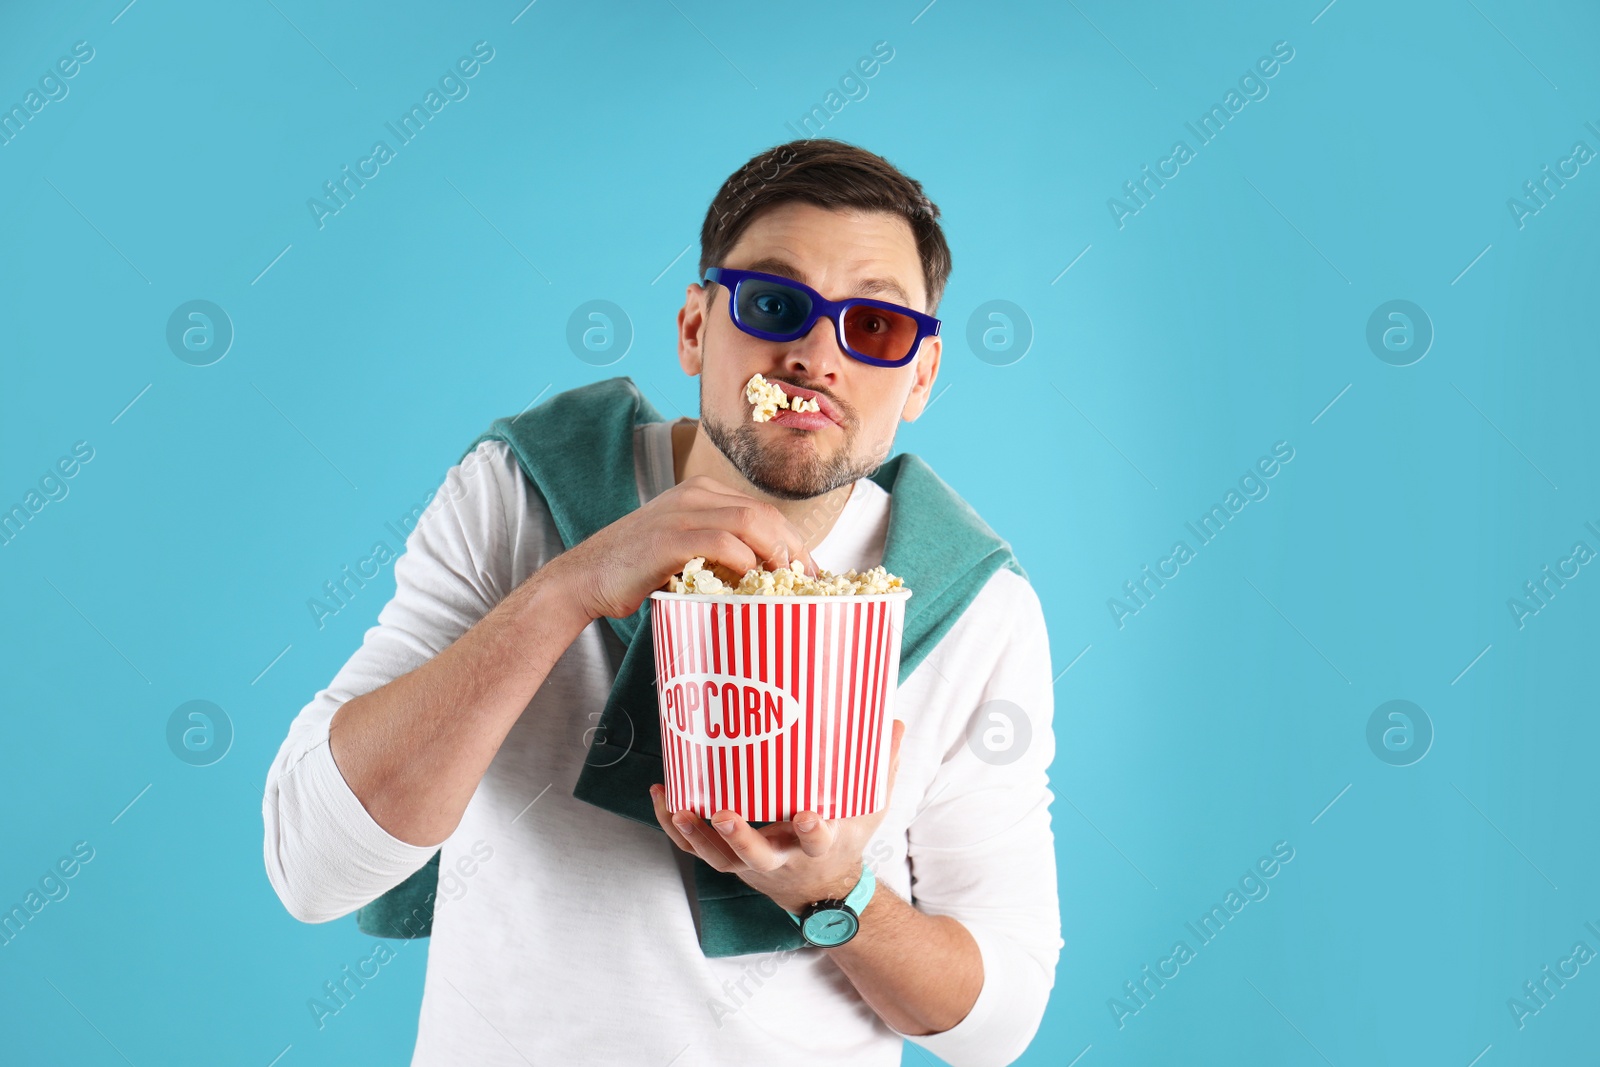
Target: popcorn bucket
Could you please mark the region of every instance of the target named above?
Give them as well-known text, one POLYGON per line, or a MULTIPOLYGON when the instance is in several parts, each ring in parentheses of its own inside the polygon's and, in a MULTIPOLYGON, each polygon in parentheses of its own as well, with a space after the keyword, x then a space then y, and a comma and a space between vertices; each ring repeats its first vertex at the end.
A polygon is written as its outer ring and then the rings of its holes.
POLYGON ((909 589, 882 594, 818 596, 652 593, 652 622, 667 804, 670 810, 689 809, 708 819, 718 810, 730 809, 752 822, 784 821, 807 809, 828 820, 877 812, 886 800, 894 699, 897 691, 904 611, 909 589))

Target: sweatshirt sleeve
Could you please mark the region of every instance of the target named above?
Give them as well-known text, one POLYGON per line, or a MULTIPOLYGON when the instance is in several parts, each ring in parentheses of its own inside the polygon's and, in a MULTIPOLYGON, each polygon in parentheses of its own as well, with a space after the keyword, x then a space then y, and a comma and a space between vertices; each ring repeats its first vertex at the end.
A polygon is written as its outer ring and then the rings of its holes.
POLYGON ((295 717, 267 775, 263 799, 264 857, 269 882, 291 915, 304 922, 319 923, 341 918, 380 896, 423 866, 439 848, 409 844, 392 836, 373 819, 346 782, 329 750, 329 723, 341 704, 411 671, 438 654, 487 613, 509 592, 508 499, 522 498, 519 469, 505 444, 490 440, 451 468, 417 521, 394 565, 396 591, 355 653, 295 717))
POLYGON ((1020 1057, 1038 1031, 1053 984, 1062 942, 1048 770, 1054 756, 1053 689, 1047 633, 1040 601, 1029 583, 1011 571, 997 573, 961 619, 961 637, 935 667, 963 690, 965 714, 955 716, 960 728, 946 738, 945 756, 927 789, 925 801, 908 829, 913 902, 923 913, 952 916, 965 926, 979 946, 984 976, 980 994, 967 1016, 952 1028, 932 1035, 902 1035, 956 1067, 1000 1067, 1020 1057))

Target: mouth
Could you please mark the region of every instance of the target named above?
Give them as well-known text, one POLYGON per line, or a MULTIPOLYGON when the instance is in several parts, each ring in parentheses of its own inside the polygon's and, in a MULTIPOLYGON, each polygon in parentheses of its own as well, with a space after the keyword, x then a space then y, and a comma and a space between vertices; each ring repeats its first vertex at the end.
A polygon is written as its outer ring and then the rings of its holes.
POLYGON ((820 410, 816 412, 796 412, 788 410, 780 411, 771 421, 778 424, 799 428, 816 429, 829 425, 844 426, 842 415, 835 403, 828 397, 815 391, 783 381, 768 379, 781 387, 784 392, 804 400, 815 400, 820 410))
POLYGON ((798 412, 790 410, 784 410, 777 413, 769 422, 774 425, 803 430, 819 430, 837 426, 836 422, 821 411, 815 412, 798 412))

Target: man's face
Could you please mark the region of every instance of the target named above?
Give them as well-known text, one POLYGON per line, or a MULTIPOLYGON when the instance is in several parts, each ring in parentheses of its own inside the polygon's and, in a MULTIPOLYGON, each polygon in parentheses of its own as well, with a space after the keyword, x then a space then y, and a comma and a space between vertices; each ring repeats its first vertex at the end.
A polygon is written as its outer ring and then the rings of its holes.
MULTIPOLYGON (((729 289, 714 284, 689 286, 685 305, 679 314, 679 356, 686 374, 701 376, 701 424, 710 439, 752 485, 776 497, 799 500, 820 496, 874 472, 889 455, 899 420, 913 421, 925 407, 937 370, 942 339, 925 338, 917 357, 904 367, 884 368, 856 361, 839 347, 834 322, 821 316, 807 335, 792 342, 770 342, 741 332, 728 312, 729 289), (757 372, 770 380, 820 393, 838 414, 838 421, 814 430, 753 421, 744 385, 757 372)), ((894 214, 832 210, 805 203, 786 203, 765 210, 747 228, 719 266, 785 276, 809 285, 827 299, 868 296, 928 312, 921 263, 909 223, 894 214), (871 282, 888 283, 900 290, 872 289, 871 282)))

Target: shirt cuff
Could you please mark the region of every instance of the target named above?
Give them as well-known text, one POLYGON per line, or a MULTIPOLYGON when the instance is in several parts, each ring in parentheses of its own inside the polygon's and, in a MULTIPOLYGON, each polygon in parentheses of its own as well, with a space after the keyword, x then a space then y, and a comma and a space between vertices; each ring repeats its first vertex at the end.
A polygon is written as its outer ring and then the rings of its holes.
POLYGON ((306 755, 304 762, 312 763, 310 783, 315 801, 333 816, 335 824, 349 829, 352 833, 350 844, 360 850, 363 858, 381 866, 393 866, 408 876, 440 849, 440 845, 423 846, 410 844, 393 836, 375 821, 348 784, 332 755, 329 740, 325 735, 321 742, 306 755))
POLYGON ((1037 1032, 1050 991, 1051 979, 1041 971, 1038 963, 1017 944, 993 928, 959 919, 979 946, 984 978, 978 997, 966 1016, 952 1028, 935 1034, 913 1035, 890 1029, 956 1067, 1003 1067, 1019 1058, 1037 1032))
POLYGON ((412 845, 393 836, 374 820, 345 780, 332 755, 326 734, 278 781, 279 829, 281 837, 293 837, 296 847, 285 846, 288 855, 297 857, 299 917, 304 921, 323 922, 343 917, 381 895, 424 865, 441 847, 412 845))

